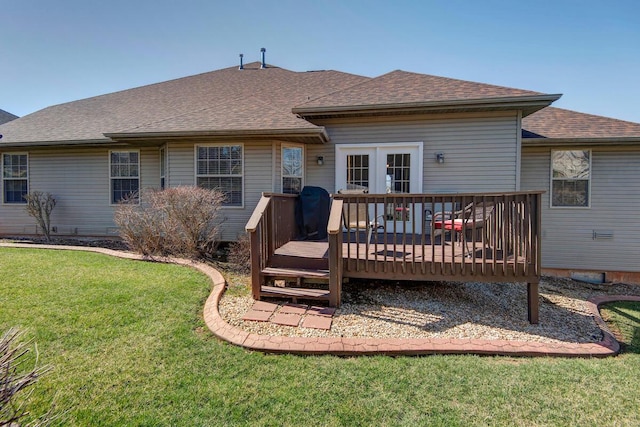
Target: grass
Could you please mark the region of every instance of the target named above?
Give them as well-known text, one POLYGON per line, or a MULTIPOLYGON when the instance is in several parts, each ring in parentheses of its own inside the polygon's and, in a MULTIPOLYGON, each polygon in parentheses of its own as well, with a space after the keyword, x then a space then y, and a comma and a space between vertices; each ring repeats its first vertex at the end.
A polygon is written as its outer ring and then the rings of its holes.
POLYGON ((297 426, 434 425, 450 426, 485 425, 639 425, 640 419, 636 404, 640 399, 640 356, 637 351, 606 359, 568 359, 459 356, 338 358, 332 356, 312 357, 269 355, 246 351, 213 338, 202 321, 202 306, 211 288, 207 277, 186 267, 122 260, 92 253, 0 248, 0 332, 14 325, 25 329, 38 345, 41 363, 53 365, 54 370, 38 382, 31 400, 33 414, 45 413, 54 397, 59 411, 65 411, 61 425, 249 425, 254 426, 293 425, 297 426))
POLYGON ((614 302, 616 303, 607 304, 600 308, 603 317, 608 323, 617 340, 619 341, 623 352, 640 353, 640 302, 614 302))

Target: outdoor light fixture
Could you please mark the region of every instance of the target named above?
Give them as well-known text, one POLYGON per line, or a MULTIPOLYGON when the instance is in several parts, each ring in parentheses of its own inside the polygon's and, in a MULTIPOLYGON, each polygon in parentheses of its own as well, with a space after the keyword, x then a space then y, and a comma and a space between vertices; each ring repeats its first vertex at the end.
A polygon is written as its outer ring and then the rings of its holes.
POLYGON ((445 162, 445 160, 444 153, 440 152, 439 153, 435 153, 436 162, 441 164, 445 162))
POLYGON ((322 156, 317 156, 317 164, 320 166, 324 165, 324 157, 322 156))

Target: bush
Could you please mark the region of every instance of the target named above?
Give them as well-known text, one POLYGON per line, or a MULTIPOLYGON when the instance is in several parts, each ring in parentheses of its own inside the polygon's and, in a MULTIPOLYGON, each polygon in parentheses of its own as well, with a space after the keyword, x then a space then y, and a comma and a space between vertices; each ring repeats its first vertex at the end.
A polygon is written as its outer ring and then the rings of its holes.
POLYGON ((36 219, 38 226, 42 229, 47 241, 50 241, 50 219, 51 213, 56 204, 56 200, 52 194, 35 191, 24 196, 27 203, 26 210, 29 215, 36 219))
POLYGON ((242 273, 249 273, 251 268, 250 259, 250 239, 248 233, 244 233, 239 237, 237 241, 230 244, 227 259, 233 268, 235 270, 242 273))
MULTIPOLYGON (((47 367, 40 368, 36 367, 26 370, 22 369, 26 362, 25 358, 30 351, 29 344, 21 341, 23 334, 20 330, 11 328, 0 339, 0 426, 19 426, 22 419, 30 415, 27 409, 27 403, 30 393, 24 393, 27 389, 37 382, 41 375, 48 371, 47 367)), ((50 412, 28 425, 47 425, 53 418, 50 412)), ((37 346, 36 348, 36 366, 37 364, 37 346)))
POLYGON ((119 228, 120 235, 132 250, 151 256, 162 256, 173 255, 194 258, 208 258, 216 249, 220 223, 217 216, 225 196, 221 192, 193 186, 183 186, 162 190, 148 190, 119 204, 116 209, 114 219, 119 228))

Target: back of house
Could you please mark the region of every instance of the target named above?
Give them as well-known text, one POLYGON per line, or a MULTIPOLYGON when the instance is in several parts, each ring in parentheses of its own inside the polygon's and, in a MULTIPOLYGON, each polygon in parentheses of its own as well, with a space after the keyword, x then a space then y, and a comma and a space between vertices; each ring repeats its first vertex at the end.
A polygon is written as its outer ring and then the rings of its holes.
POLYGON ((123 198, 136 191, 190 185, 221 189, 226 196, 222 217, 225 222, 222 240, 233 241, 241 234, 262 193, 299 193, 304 186, 319 186, 330 192, 357 188, 373 193, 476 193, 543 190, 542 222, 543 266, 548 269, 623 272, 618 278, 632 279, 640 269, 634 262, 640 252, 640 197, 640 125, 551 107, 557 95, 400 71, 372 78, 335 71, 296 72, 257 62, 53 106, 1 125, 2 191, 0 207, 0 236, 33 235, 40 231, 26 213, 24 195, 34 191, 52 192, 58 203, 52 215, 52 232, 60 236, 116 236, 118 231, 113 221, 114 209, 123 198))

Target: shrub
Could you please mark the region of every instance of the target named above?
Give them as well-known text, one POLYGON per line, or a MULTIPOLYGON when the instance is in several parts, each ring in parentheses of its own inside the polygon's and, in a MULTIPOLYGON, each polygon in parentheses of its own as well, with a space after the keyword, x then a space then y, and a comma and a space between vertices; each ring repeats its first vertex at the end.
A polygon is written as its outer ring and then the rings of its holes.
POLYGON ((242 273, 248 273, 251 267, 250 260, 250 239, 248 233, 244 233, 239 237, 237 241, 230 244, 228 254, 228 261, 235 270, 242 273))
MULTIPOLYGON (((48 367, 37 368, 37 346, 36 350, 36 366, 26 370, 22 369, 26 362, 25 358, 30 351, 29 343, 21 341, 23 334, 20 330, 11 328, 0 339, 0 426, 19 426, 22 419, 30 415, 26 406, 30 393, 24 393, 27 389, 37 382, 41 375, 48 371, 48 367)), ((48 413, 29 425, 46 425, 54 418, 48 413)))
POLYGON ((217 246, 220 222, 217 217, 224 197, 221 192, 193 186, 183 186, 162 190, 148 190, 119 204, 115 212, 114 221, 118 225, 120 235, 130 248, 145 255, 174 255, 195 258, 209 258, 217 246))
POLYGON ((29 215, 36 219, 37 224, 42 230, 47 241, 50 241, 50 219, 51 213, 56 204, 56 200, 52 194, 35 191, 24 196, 27 203, 26 210, 29 215))

